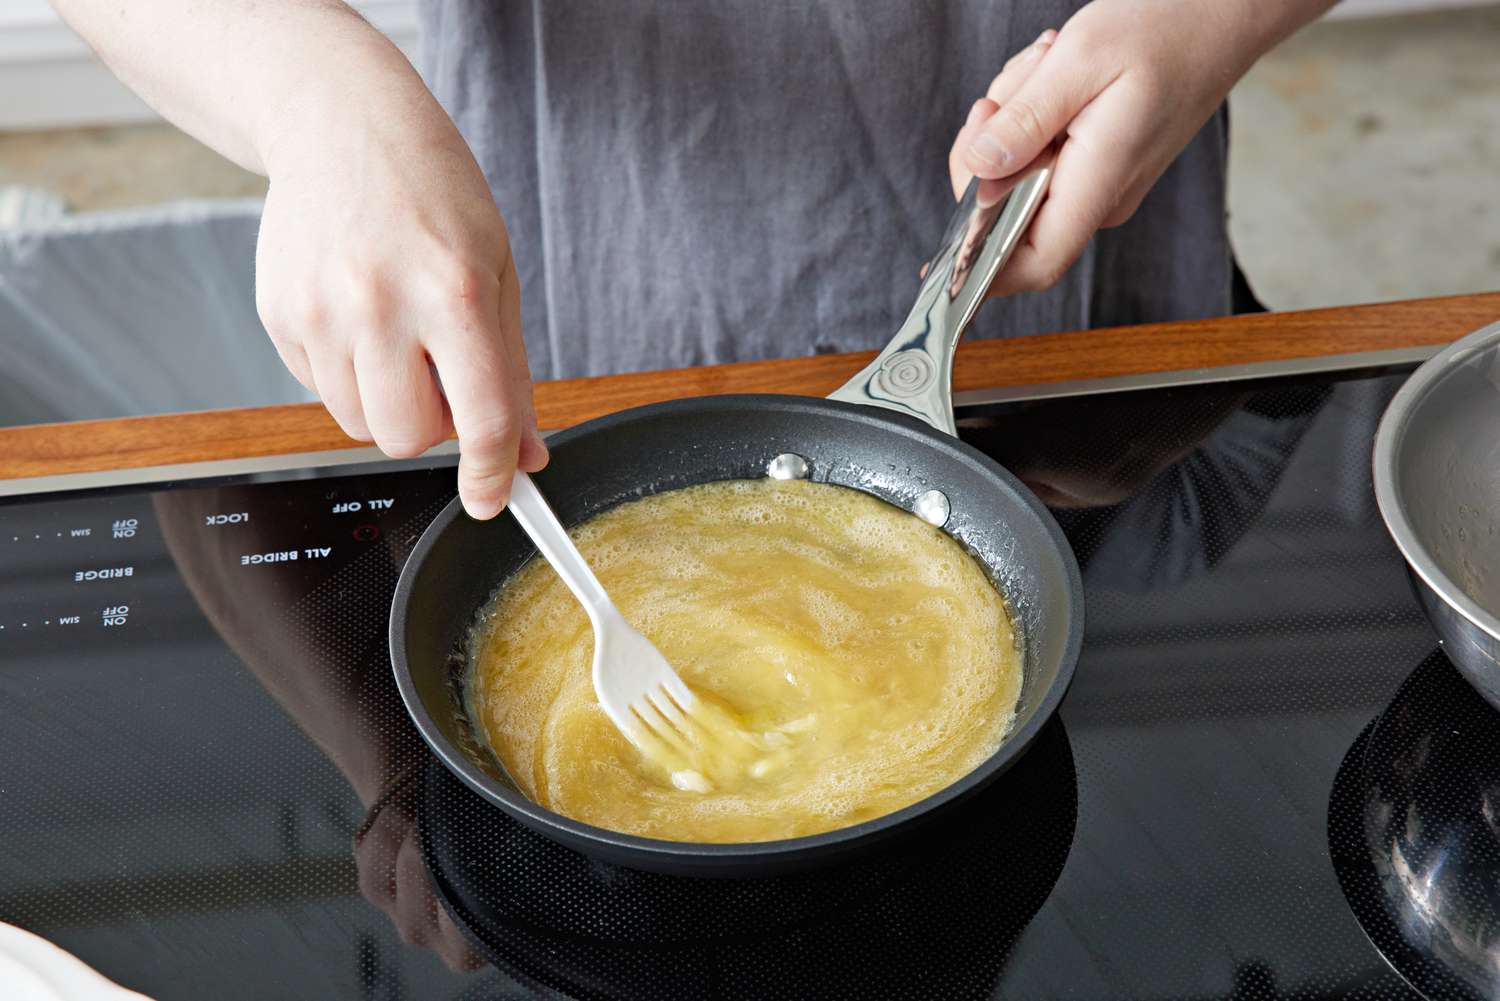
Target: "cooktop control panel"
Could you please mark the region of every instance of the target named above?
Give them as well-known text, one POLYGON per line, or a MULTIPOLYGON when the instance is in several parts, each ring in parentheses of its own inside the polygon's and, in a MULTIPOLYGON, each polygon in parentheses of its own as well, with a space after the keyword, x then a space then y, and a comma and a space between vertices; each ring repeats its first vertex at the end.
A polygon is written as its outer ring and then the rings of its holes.
POLYGON ((82 496, 61 494, 49 502, 0 505, 0 564, 5 573, 4 601, 0 601, 0 649, 73 641, 93 642, 113 631, 142 629, 177 614, 175 597, 161 594, 163 586, 175 593, 181 577, 179 563, 188 560, 195 574, 211 573, 216 577, 275 575, 280 586, 295 589, 298 581, 310 586, 372 547, 392 542, 410 544, 415 538, 387 538, 453 495, 453 472, 446 464, 421 472, 334 475, 327 479, 291 479, 269 489, 252 479, 141 492, 115 491, 82 496))

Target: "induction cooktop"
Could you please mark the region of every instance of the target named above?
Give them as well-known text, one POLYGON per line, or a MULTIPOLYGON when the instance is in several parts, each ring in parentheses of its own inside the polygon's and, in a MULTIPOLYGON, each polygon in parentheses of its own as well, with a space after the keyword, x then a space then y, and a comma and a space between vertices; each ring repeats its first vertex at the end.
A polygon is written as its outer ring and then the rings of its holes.
POLYGON ((1052 507, 1083 567, 1087 621, 1082 660, 1063 708, 1028 754, 1001 781, 914 838, 840 868, 760 880, 703 882, 594 863, 516 825, 455 780, 426 750, 397 697, 385 642, 388 604, 406 553, 453 491, 453 458, 315 466, 316 456, 9 485, 0 503, 0 918, 51 939, 123 985, 157 998, 761 998, 1395 999, 1492 997, 1500 968, 1498 717, 1457 678, 1423 619, 1370 491, 1370 443, 1382 409, 1411 366, 1365 367, 1142 387, 1067 386, 1045 399, 1017 393, 961 413, 962 435, 1024 478, 1052 507))

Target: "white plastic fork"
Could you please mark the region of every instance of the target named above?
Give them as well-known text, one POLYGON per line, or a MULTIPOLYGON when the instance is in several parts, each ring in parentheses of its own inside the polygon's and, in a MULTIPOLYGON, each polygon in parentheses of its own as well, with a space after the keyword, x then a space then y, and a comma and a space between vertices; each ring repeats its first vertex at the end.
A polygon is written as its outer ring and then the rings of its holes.
POLYGON ((508 509, 584 608, 594 631, 592 677, 596 695, 607 716, 633 744, 640 746, 642 727, 671 746, 694 742, 688 719, 697 699, 657 648, 627 622, 613 603, 529 474, 519 471, 515 474, 508 509))

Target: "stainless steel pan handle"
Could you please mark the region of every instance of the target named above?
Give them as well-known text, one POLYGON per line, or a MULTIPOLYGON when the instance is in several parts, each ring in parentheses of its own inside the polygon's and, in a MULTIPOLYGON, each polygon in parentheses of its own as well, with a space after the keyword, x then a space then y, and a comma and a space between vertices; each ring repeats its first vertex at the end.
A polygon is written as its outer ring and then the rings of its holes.
POLYGON ((911 311, 889 344, 870 364, 834 393, 828 399, 874 406, 910 414, 951 435, 957 434, 952 405, 952 365, 958 342, 982 304, 986 291, 1013 251, 1040 204, 1050 180, 1051 166, 1048 162, 1022 178, 999 204, 980 208, 977 198, 979 179, 971 182, 950 220, 939 249, 930 262, 911 311))

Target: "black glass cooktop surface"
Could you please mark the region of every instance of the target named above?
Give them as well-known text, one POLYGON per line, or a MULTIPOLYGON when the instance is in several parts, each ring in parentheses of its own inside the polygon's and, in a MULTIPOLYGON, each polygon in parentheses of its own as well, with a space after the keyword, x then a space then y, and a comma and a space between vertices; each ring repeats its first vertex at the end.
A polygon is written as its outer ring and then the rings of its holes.
POLYGON ((1500 907, 1494 714, 1453 675, 1420 613, 1370 492, 1369 447, 1381 410, 1405 374, 1390 370, 1146 390, 1007 405, 965 417, 963 434, 1019 474, 1051 505, 1078 555, 1086 587, 1086 638, 1075 680, 1058 716, 1011 773, 919 836, 845 867, 762 880, 709 882, 646 874, 586 860, 514 824, 454 780, 426 750, 399 703, 386 650, 387 606, 405 554, 453 489, 448 462, 302 471, 0 499, 0 918, 52 940, 124 985, 157 998, 1076 998, 1081 999, 1466 998, 1493 994, 1500 907))

